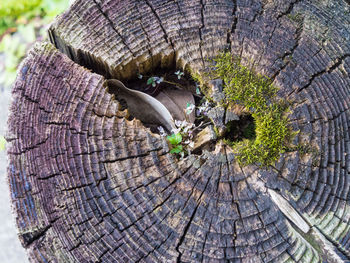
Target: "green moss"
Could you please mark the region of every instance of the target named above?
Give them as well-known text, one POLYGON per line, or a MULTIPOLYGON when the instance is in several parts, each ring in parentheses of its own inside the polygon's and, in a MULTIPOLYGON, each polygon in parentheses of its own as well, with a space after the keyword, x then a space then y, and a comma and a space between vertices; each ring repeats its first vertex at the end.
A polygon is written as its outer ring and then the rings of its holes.
POLYGON ((208 83, 210 80, 210 78, 209 73, 205 73, 201 72, 202 73, 196 72, 195 71, 191 69, 186 71, 189 73, 191 77, 195 82, 199 84, 199 87, 201 92, 204 96, 204 100, 206 100, 211 103, 215 103, 214 102, 212 95, 212 89, 210 89, 208 83))
POLYGON ((187 71, 191 76, 194 81, 198 83, 201 91, 208 100, 210 101, 212 100, 211 97, 210 91, 212 91, 208 88, 207 81, 204 79, 208 76, 205 74, 201 74, 192 69, 187 70, 187 71))
POLYGON ((273 85, 270 80, 261 75, 257 74, 246 67, 241 65, 238 59, 232 58, 231 53, 222 53, 214 60, 216 63, 214 69, 211 73, 212 77, 221 78, 224 82, 224 90, 226 97, 228 106, 240 105, 244 107, 246 112, 250 113, 254 119, 255 127, 255 134, 250 131, 246 131, 256 135, 248 139, 238 142, 228 142, 233 148, 237 159, 240 164, 245 165, 256 163, 265 166, 272 164, 277 161, 280 155, 285 152, 294 134, 288 125, 288 103, 277 98, 277 94, 278 88, 273 85))
POLYGON ((193 71, 195 70, 189 69, 189 72, 188 72, 191 76, 193 80, 201 85, 205 84, 204 83, 202 76, 197 72, 193 71))

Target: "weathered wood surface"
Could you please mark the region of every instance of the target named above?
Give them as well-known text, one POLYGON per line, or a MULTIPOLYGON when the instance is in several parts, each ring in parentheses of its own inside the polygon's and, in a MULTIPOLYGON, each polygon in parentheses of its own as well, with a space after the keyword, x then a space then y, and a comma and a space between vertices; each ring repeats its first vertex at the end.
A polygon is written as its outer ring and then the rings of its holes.
POLYGON ((13 100, 8 124, 9 156, 8 175, 20 238, 33 262, 347 262, 350 258, 350 206, 349 201, 350 165, 349 112, 350 90, 350 6, 348 1, 340 0, 327 1, 189 0, 166 1, 162 0, 78 0, 68 11, 59 17, 50 29, 52 45, 45 43, 36 45, 22 64, 13 91, 13 100), (243 58, 243 62, 253 64, 257 71, 270 76, 281 89, 280 95, 294 100, 291 123, 299 133, 294 141, 308 144, 318 150, 318 155, 291 152, 283 155, 277 165, 266 170, 251 166, 244 168, 238 166, 229 148, 219 143, 213 152, 179 161, 170 154, 165 140, 149 131, 138 121, 125 120, 125 113, 118 111, 118 104, 105 88, 106 77, 126 78, 155 67, 172 65, 199 70, 204 68, 207 57, 212 57, 225 48, 243 58), (94 74, 78 64, 94 69, 94 74))

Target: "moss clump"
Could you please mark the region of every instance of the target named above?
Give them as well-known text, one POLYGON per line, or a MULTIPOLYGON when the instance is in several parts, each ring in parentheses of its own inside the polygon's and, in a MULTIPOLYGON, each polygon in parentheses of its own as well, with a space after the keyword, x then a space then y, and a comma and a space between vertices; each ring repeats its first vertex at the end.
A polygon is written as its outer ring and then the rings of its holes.
POLYGON ((243 165, 247 165, 255 163, 264 166, 272 164, 277 161, 280 155, 285 152, 294 134, 288 126, 288 103, 277 98, 277 94, 278 88, 273 85, 270 80, 260 75, 255 73, 246 67, 241 65, 238 59, 232 58, 231 53, 221 53, 214 61, 216 62, 215 67, 211 74, 214 78, 221 78, 224 82, 224 91, 226 96, 227 104, 230 106, 238 105, 243 106, 245 111, 250 113, 254 119, 255 127, 255 138, 249 139, 245 139, 239 142, 229 142, 237 155, 238 162, 243 165))
POLYGON ((199 73, 199 72, 192 69, 186 69, 187 73, 192 77, 193 81, 199 84, 200 90, 209 101, 210 99, 210 91, 207 85, 206 86, 206 81, 205 79, 207 75, 206 73, 199 73))

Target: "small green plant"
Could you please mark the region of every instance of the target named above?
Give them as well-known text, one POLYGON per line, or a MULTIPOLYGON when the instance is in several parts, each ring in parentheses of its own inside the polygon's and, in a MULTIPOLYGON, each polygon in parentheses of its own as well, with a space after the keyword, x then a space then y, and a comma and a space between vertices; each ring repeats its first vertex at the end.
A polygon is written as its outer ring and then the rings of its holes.
POLYGON ((187 115, 190 115, 193 111, 195 109, 195 105, 191 103, 187 103, 185 112, 186 112, 187 115))
MULTIPOLYGON (((183 86, 179 83, 174 82, 167 80, 164 77, 152 76, 147 79, 147 85, 149 85, 153 87, 153 88, 160 87, 158 86, 162 83, 169 84, 173 86, 175 86, 179 88, 183 89, 183 86)), ((144 76, 140 74, 137 75, 138 79, 142 80, 144 76)), ((178 74, 178 79, 181 79, 181 77, 184 73, 181 72, 180 78, 178 74)), ((177 75, 176 72, 175 74, 177 75)))
POLYGON ((179 70, 175 72, 175 75, 177 75, 177 79, 178 77, 179 81, 184 74, 185 73, 179 70))
POLYGON ((161 77, 160 77, 154 76, 156 77, 150 77, 147 81, 147 85, 152 85, 152 87, 155 87, 162 82, 163 82, 164 79, 161 77))
POLYGON ((196 83, 196 93, 197 95, 201 95, 201 92, 200 87, 198 83, 196 83))
POLYGON ((210 75, 215 78, 221 78, 224 82, 224 92, 226 96, 226 103, 233 107, 237 105, 244 107, 244 111, 250 113, 254 120, 254 126, 249 127, 246 133, 250 134, 256 134, 250 139, 245 139, 239 142, 235 142, 225 141, 232 146, 237 158, 238 162, 243 165, 247 165, 255 163, 264 166, 271 165, 279 158, 280 154, 284 153, 294 134, 288 126, 288 104, 284 101, 277 98, 277 94, 278 88, 273 85, 270 80, 241 65, 239 59, 233 58, 230 53, 222 53, 215 60, 215 66, 210 75), (255 133, 251 129, 255 127, 255 133))
POLYGON ((173 147, 170 152, 170 153, 174 153, 178 154, 182 152, 183 150, 183 146, 181 145, 182 139, 182 135, 180 133, 176 133, 169 136, 167 136, 167 139, 172 146, 173 147))
POLYGON ((172 129, 170 136, 166 133, 163 127, 158 127, 159 134, 163 137, 167 137, 166 138, 171 148, 170 153, 180 155, 182 159, 186 154, 190 155, 192 150, 194 146, 193 137, 193 132, 197 129, 202 127, 203 123, 196 127, 194 123, 190 123, 185 120, 183 121, 175 120, 175 124, 176 128, 172 129))

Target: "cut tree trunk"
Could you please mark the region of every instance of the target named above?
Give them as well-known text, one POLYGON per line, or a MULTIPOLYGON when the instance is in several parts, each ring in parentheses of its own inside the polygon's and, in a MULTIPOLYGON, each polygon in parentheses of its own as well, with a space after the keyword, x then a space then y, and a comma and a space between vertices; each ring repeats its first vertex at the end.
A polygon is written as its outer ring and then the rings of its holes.
POLYGON ((13 98, 8 125, 8 178, 20 239, 33 262, 350 262, 350 112, 350 4, 343 0, 287 0, 283 1, 251 0, 78 0, 52 24, 49 31, 51 43, 37 43, 20 67, 13 91, 13 98), (276 166, 262 169, 256 166, 239 167, 230 148, 219 141, 214 151, 188 157, 180 161, 170 153, 166 140, 148 129, 138 120, 129 120, 106 88, 106 80, 110 78, 124 80, 136 77, 137 73, 147 73, 159 68, 173 68, 202 72, 209 63, 207 58, 212 58, 224 49, 241 58, 242 63, 271 78, 280 89, 279 96, 292 100, 290 124, 298 131, 294 144, 308 144, 313 151, 302 154, 299 150, 282 154, 276 166))

